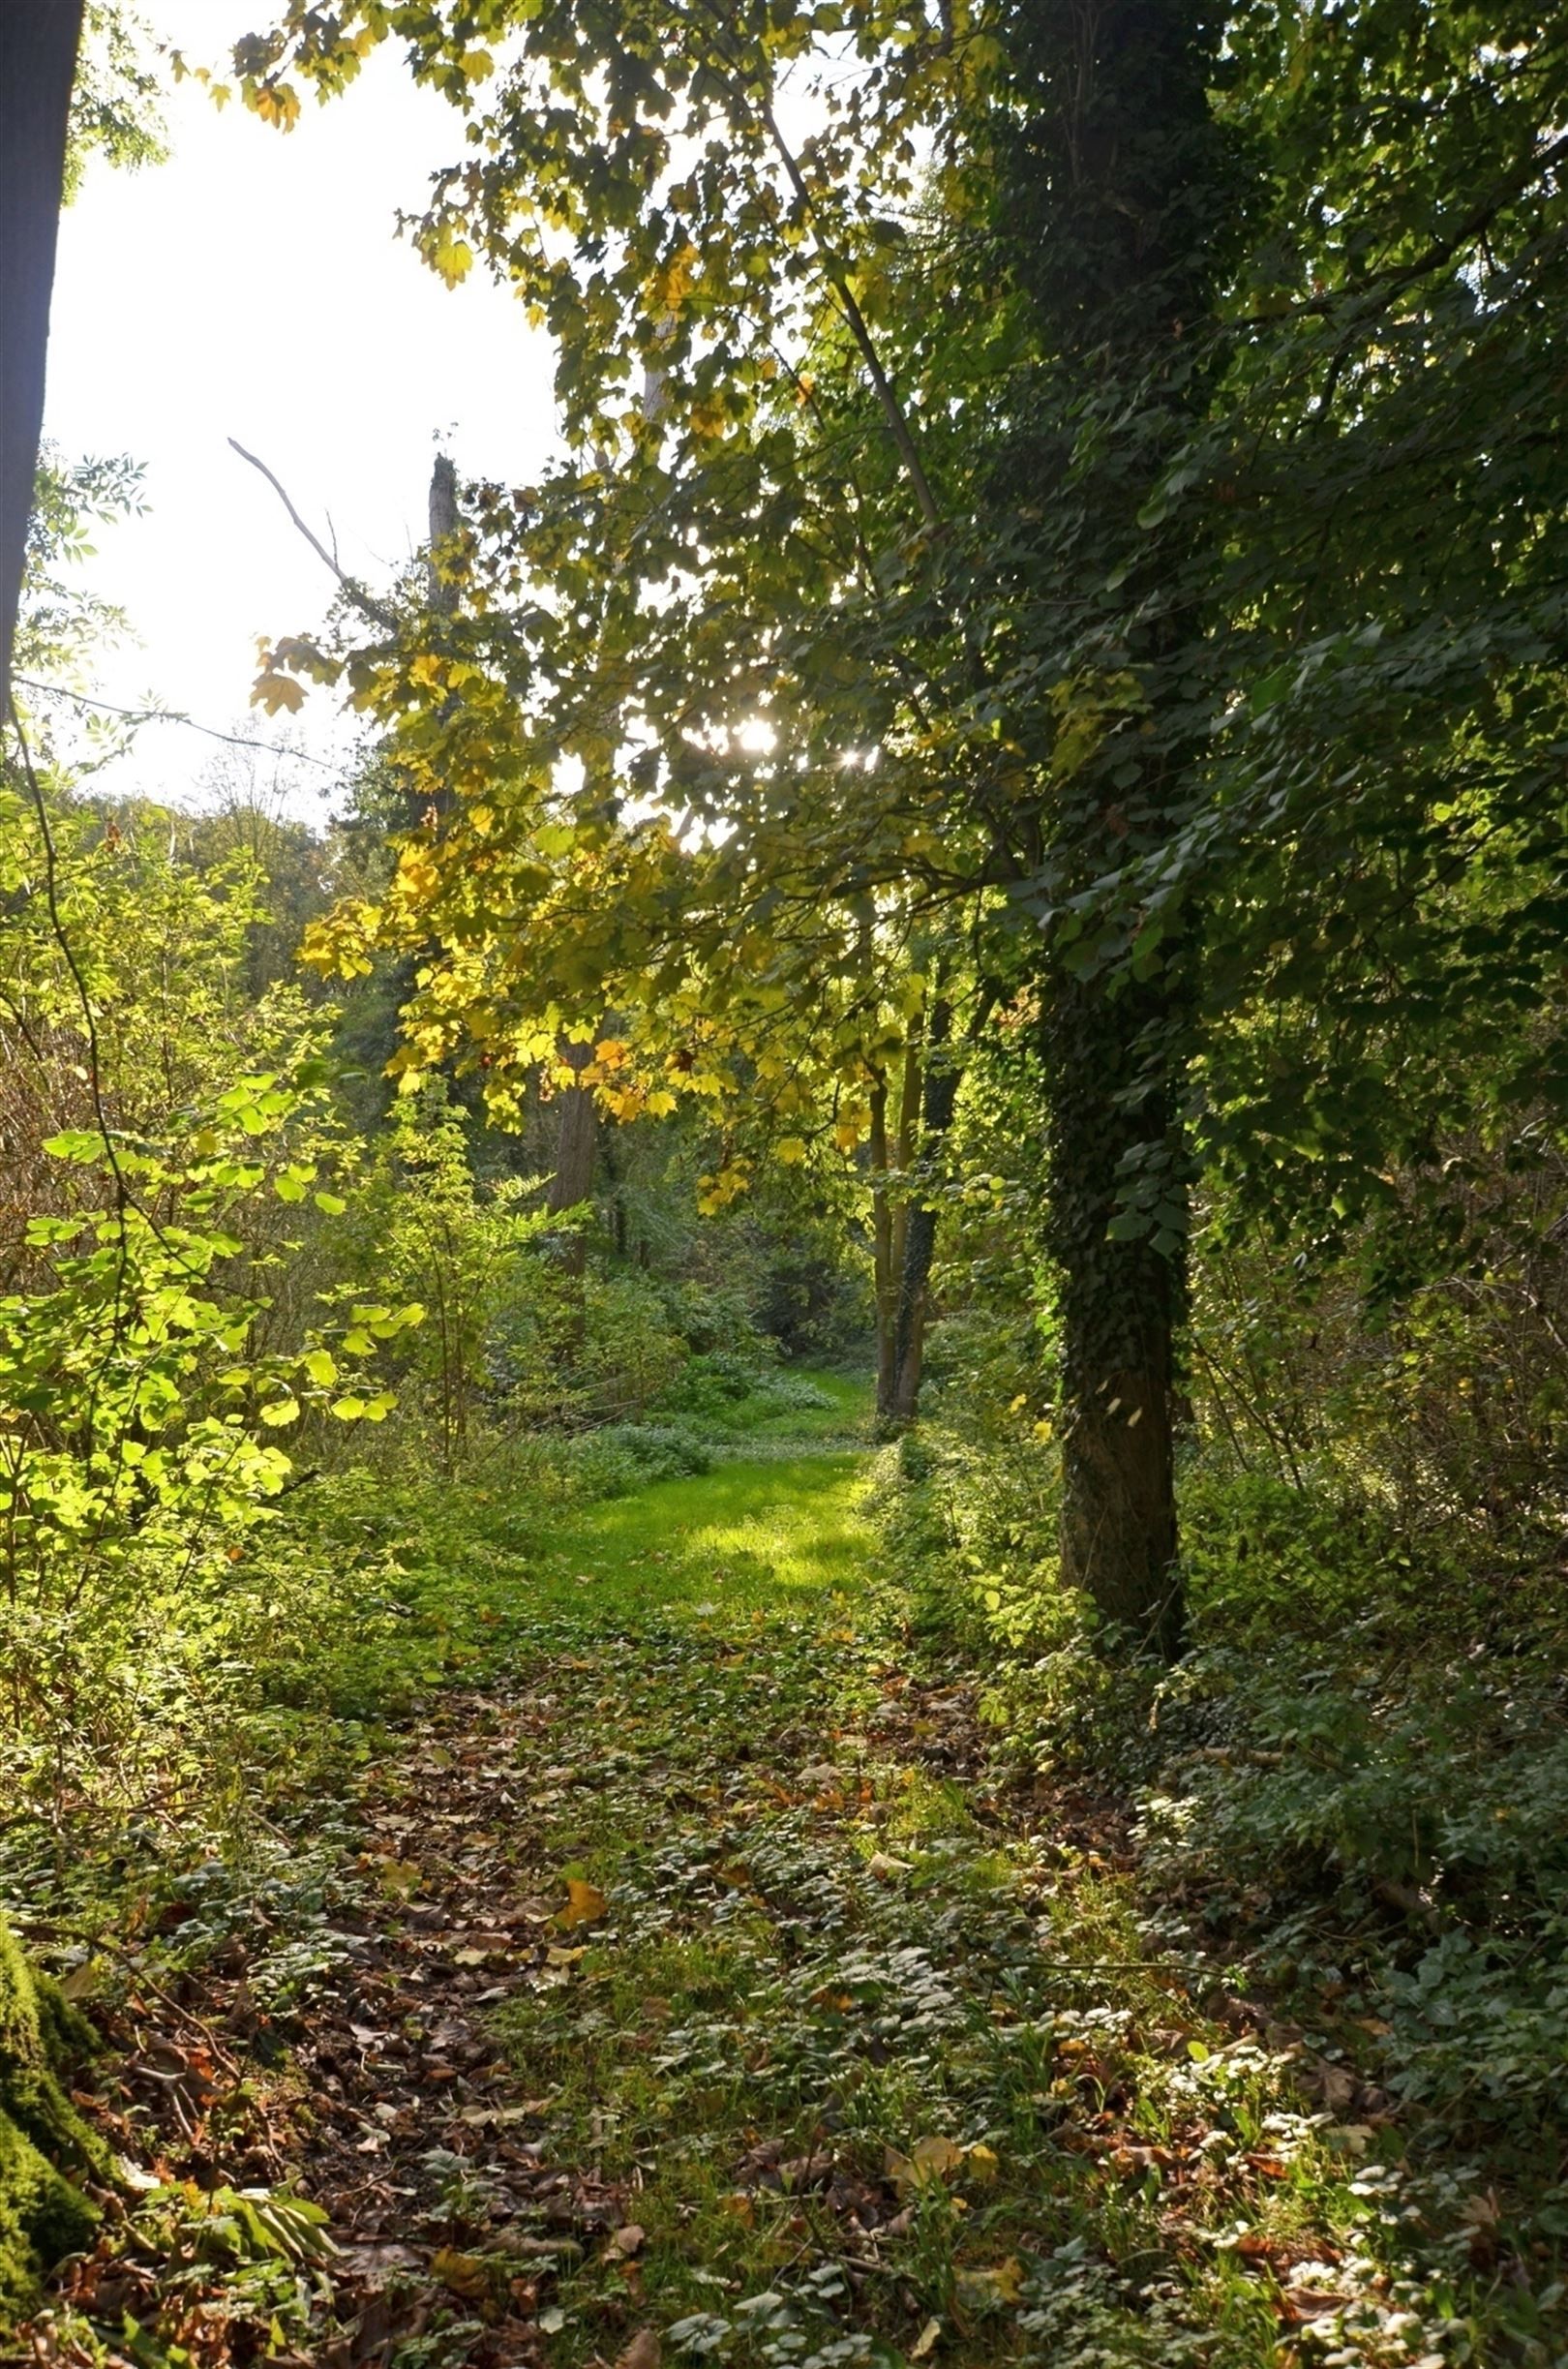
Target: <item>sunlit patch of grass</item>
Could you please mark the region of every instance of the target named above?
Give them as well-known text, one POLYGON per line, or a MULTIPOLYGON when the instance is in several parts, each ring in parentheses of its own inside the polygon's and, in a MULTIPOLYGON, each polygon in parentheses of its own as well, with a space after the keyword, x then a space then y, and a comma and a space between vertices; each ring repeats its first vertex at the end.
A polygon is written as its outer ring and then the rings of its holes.
POLYGON ((772 1439, 838 1438, 848 1434, 868 1433, 873 1412, 874 1392, 869 1379, 817 1368, 793 1368, 799 1379, 810 1383, 829 1401, 829 1407, 789 1411, 768 1418, 758 1425, 754 1436, 772 1439))
POLYGON ((886 1843, 916 1843, 937 1837, 973 1837, 978 1830, 965 1788, 953 1779, 935 1777, 923 1770, 914 1768, 897 1771, 883 1786, 884 1806, 880 1829, 886 1843))
POLYGON ((867 1576, 872 1546, 856 1510, 862 1460, 849 1451, 776 1462, 733 1462, 702 1476, 659 1482, 635 1496, 587 1507, 545 1533, 533 1583, 536 1602, 580 1611, 590 1590, 593 1621, 600 1625, 662 1616, 731 1626, 778 1610, 793 1597, 857 1588, 867 1576))

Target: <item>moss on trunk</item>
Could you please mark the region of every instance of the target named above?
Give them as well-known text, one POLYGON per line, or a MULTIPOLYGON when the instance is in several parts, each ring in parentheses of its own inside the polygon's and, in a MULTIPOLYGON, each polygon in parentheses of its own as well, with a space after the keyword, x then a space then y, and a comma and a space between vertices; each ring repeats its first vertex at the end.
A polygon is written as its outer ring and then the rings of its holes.
POLYGON ((71 2174, 108 2174, 107 2150, 70 2104, 58 2078, 58 2068, 72 2055, 84 2052, 92 2040, 86 2024, 51 1983, 29 1965, 8 1929, 0 1922, 0 2326, 13 2323, 36 2302, 40 2279, 61 2257, 92 2241, 98 2219, 97 2207, 75 2185, 71 2174))

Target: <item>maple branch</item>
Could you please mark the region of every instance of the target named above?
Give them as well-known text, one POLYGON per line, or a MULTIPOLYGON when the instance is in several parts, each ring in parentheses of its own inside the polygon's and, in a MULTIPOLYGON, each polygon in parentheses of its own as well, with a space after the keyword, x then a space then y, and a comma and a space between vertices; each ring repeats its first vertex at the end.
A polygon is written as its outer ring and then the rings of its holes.
POLYGON ((835 261, 823 233, 816 204, 798 160, 782 135, 765 86, 753 100, 745 93, 745 65, 737 59, 720 29, 715 37, 731 70, 739 79, 740 105, 753 108, 776 152, 803 214, 811 224, 818 256, 866 370, 927 529, 940 532, 943 522, 907 416, 883 363, 874 339, 843 268, 835 261))
POLYGON ((368 618, 389 630, 396 630, 398 621, 394 613, 379 602, 343 569, 333 553, 329 552, 299 513, 282 483, 266 464, 231 437, 227 440, 231 449, 259 472, 274 489, 293 524, 337 580, 347 596, 368 618))
POLYGON ((822 236, 809 188, 794 155, 782 137, 769 100, 760 99, 757 109, 803 211, 812 220, 819 256, 869 377, 927 528, 939 532, 942 520, 908 420, 881 358, 871 332, 846 276, 830 256, 822 236))

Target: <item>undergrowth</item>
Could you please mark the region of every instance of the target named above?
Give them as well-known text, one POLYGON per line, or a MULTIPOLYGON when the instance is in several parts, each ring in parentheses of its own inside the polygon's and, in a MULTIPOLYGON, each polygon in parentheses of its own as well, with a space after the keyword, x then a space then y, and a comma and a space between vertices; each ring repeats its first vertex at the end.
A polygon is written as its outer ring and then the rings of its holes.
POLYGON ((1557 2358, 1546 2331, 1568 2332, 1560 2275, 1568 2218, 1557 2093, 1568 2046, 1568 1857, 1560 1807, 1568 1773, 1568 1710, 1552 1571, 1516 1566, 1504 1576, 1439 1532, 1412 1538, 1378 1499, 1337 1478, 1293 1484, 1194 1458, 1183 1480, 1191 1648, 1174 1669, 1103 1655, 1081 1608, 1057 1587, 1054 1549, 1056 1460, 1048 1430, 1015 1413, 985 1428, 938 1428, 883 1455, 874 1498, 888 1552, 913 1591, 920 1629, 989 1661, 985 1711, 1005 1757, 1020 1768, 1068 1767, 1130 1802, 1140 1900, 1172 1939, 1232 1966, 1260 2021, 1333 2045, 1376 2101, 1359 2141, 1401 2168, 1427 2226, 1458 2210, 1452 2250, 1499 2357, 1557 2358))

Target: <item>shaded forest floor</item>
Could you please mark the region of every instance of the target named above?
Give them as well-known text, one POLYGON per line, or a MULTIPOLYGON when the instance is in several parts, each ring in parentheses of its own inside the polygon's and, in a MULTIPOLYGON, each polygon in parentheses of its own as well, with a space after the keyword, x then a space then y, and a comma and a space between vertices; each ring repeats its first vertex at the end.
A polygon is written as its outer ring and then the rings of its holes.
POLYGON ((222 2369, 259 2358, 337 2369, 710 2361, 812 2369, 904 2363, 1442 2363, 1488 2358, 1459 2301, 1486 2229, 1486 2199, 1455 2198, 1447 2222, 1402 2188, 1391 2099, 1359 2078, 1347 2035, 1287 2027, 1227 1986, 1223 1967, 1163 1944, 1115 1805, 1045 1777, 1004 1777, 977 1713, 977 1674, 916 1643, 858 1506, 865 1459, 823 1443, 780 1448, 563 1517, 480 1609, 492 1636, 463 1672, 363 1743, 347 1790, 260 1839, 245 1866, 214 1859, 185 1872, 145 1938, 102 1947, 96 2012, 110 2044, 90 2095, 134 2188, 24 2336, 24 2358, 222 2369))

